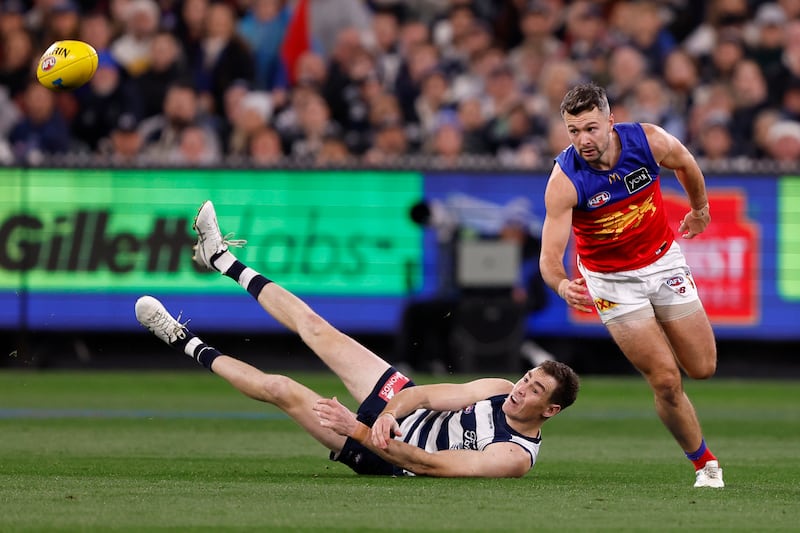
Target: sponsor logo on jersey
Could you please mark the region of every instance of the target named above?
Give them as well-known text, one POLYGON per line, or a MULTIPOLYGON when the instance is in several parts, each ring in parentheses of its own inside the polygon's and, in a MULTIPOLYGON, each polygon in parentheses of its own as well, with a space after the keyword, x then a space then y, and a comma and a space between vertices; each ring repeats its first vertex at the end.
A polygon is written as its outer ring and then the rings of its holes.
POLYGON ((48 56, 43 59, 41 63, 41 67, 42 71, 48 71, 54 67, 57 61, 55 57, 51 56, 48 56))
POLYGON ((622 180, 618 173, 610 173, 608 177, 609 184, 613 184, 614 182, 622 180))
POLYGON ((379 397, 388 402, 391 398, 405 386, 410 380, 405 376, 399 372, 396 372, 391 375, 383 385, 379 393, 379 397))
POLYGON ((611 194, 607 191, 603 191, 596 194, 590 198, 587 202, 587 206, 591 209, 597 208, 609 202, 611 198, 611 194))
POLYGON ((477 449, 477 435, 476 431, 472 430, 465 430, 463 435, 464 449, 475 450, 477 449))
POLYGON ((627 190, 631 194, 649 185, 653 180, 646 168, 643 167, 633 172, 632 172, 624 177, 624 182, 627 190))
POLYGON ((599 312, 607 311, 613 308, 619 304, 600 298, 594 298, 594 304, 596 308, 599 312))
POLYGON ((666 285, 670 287, 676 287, 682 285, 685 281, 683 276, 678 275, 673 277, 666 280, 666 285))

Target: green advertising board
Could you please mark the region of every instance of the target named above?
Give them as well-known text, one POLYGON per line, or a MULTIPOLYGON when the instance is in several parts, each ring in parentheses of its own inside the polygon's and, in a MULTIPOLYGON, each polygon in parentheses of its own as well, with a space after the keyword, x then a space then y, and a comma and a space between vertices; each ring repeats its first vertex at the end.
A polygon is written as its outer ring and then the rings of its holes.
POLYGON ((21 276, 30 292, 143 292, 156 290, 178 292, 239 292, 235 284, 210 283, 210 276, 219 276, 196 267, 191 259, 194 236, 191 226, 195 211, 206 198, 214 201, 222 230, 248 240, 247 246, 236 253, 244 262, 295 291, 334 295, 399 295, 408 291, 408 264, 421 262, 422 248, 419 229, 409 218, 408 208, 422 197, 422 176, 416 172, 227 170, 184 169, 130 170, 82 169, 0 169, 0 290, 18 289, 21 276))
POLYGON ((792 301, 800 301, 800 252, 800 177, 784 177, 778 181, 778 233, 777 237, 778 245, 778 289, 780 297, 792 301))

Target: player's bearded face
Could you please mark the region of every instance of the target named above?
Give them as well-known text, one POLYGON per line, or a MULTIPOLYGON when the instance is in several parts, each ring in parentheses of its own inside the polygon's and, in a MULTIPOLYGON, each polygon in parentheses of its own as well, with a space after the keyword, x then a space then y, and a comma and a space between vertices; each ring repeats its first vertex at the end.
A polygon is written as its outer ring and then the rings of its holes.
POLYGON ((592 163, 600 161, 610 145, 612 121, 595 107, 593 110, 584 112, 577 115, 565 114, 564 119, 572 145, 587 162, 592 163))

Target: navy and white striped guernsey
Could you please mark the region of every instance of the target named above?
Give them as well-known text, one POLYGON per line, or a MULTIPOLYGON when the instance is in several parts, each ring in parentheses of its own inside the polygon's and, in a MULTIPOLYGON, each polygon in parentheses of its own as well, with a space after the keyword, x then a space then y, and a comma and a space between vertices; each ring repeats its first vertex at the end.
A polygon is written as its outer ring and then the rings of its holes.
POLYGON ((522 435, 508 426, 502 408, 507 395, 498 395, 478 402, 459 411, 434 411, 423 409, 418 409, 400 421, 402 436, 398 438, 409 444, 422 448, 430 452, 451 449, 483 450, 489 444, 501 442, 511 442, 519 445, 529 453, 532 467, 534 466, 540 446, 541 436, 533 438, 522 435))

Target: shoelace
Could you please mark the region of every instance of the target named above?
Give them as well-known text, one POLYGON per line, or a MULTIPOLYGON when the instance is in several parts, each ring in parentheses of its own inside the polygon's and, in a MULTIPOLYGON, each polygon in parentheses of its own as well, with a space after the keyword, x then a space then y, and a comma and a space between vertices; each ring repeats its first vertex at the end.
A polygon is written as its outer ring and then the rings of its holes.
POLYGON ((243 239, 233 239, 235 233, 231 232, 222 237, 222 242, 223 244, 230 247, 242 248, 247 244, 247 240, 243 239))
POLYGON ((173 342, 173 339, 181 338, 183 331, 189 323, 191 319, 187 319, 185 323, 180 322, 182 316, 182 312, 179 313, 177 319, 173 319, 169 314, 158 310, 152 324, 147 326, 149 330, 155 333, 157 329, 167 334, 168 342, 173 342))

